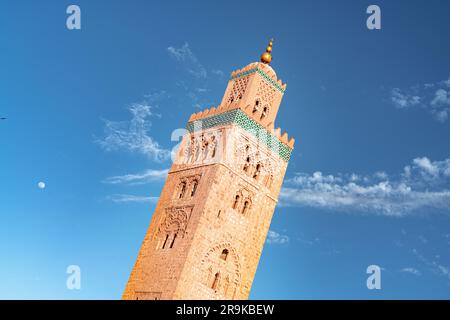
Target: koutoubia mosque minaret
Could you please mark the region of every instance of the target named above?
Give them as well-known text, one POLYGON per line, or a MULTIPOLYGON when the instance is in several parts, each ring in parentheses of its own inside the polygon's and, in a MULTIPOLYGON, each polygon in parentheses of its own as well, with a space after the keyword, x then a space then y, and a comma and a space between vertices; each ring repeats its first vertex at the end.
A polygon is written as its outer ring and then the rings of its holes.
POLYGON ((124 299, 247 299, 249 294, 268 232, 288 163, 295 141, 273 125, 275 121, 286 86, 277 76, 271 65, 273 40, 271 40, 261 58, 261 62, 254 62, 232 73, 220 105, 191 115, 187 125, 186 132, 179 146, 136 261, 123 294, 124 299))

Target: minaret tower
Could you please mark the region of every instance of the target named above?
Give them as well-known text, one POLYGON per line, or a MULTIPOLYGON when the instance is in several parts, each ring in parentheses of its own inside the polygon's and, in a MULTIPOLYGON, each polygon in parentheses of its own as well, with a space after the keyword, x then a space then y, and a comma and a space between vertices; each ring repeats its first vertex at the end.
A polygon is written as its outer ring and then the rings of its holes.
POLYGON ((183 138, 168 176, 123 295, 123 299, 247 299, 249 294, 274 211, 287 166, 295 141, 273 125, 286 87, 270 66, 273 41, 271 40, 261 58, 261 62, 254 62, 232 73, 220 105, 191 115, 183 138))

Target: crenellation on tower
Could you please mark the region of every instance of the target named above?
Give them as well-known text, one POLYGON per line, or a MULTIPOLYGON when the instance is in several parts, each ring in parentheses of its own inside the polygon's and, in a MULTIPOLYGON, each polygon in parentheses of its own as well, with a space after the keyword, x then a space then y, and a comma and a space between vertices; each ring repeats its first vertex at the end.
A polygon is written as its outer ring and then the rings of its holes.
POLYGON ((248 298, 284 177, 295 141, 279 128, 275 129, 274 122, 286 87, 268 64, 271 60, 272 40, 261 58, 261 62, 256 62, 233 72, 220 105, 192 114, 187 125, 187 131, 180 144, 157 205, 123 296, 124 299, 244 299, 248 298))

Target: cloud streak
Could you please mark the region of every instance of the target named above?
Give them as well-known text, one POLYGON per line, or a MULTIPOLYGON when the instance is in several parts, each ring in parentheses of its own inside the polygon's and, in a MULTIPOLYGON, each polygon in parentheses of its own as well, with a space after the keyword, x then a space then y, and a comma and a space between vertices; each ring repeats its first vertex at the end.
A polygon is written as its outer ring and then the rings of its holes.
POLYGON ((413 255, 417 257, 418 260, 428 267, 429 267, 432 272, 447 279, 447 281, 450 281, 450 267, 447 266, 442 264, 438 259, 429 259, 422 255, 418 250, 414 248, 412 251, 413 255))
POLYGON ((186 42, 182 47, 176 48, 170 45, 167 49, 170 55, 176 60, 181 63, 188 72, 196 78, 203 79, 207 78, 207 72, 205 68, 199 61, 195 55, 190 48, 189 44, 186 42))
POLYGON ((112 194, 114 195, 107 196, 107 200, 109 200, 115 203, 122 203, 120 204, 127 203, 155 203, 157 202, 159 198, 158 197, 144 196, 135 195, 127 194, 112 194))
POLYGON ((420 85, 413 86, 405 90, 401 90, 400 88, 395 88, 391 90, 391 95, 390 100, 398 109, 409 109, 413 107, 421 107, 427 110, 438 122, 445 122, 448 118, 450 111, 450 77, 448 80, 420 85))
POLYGON ((316 172, 311 175, 303 173, 297 173, 293 178, 287 179, 279 197, 281 205, 287 206, 310 207, 336 211, 357 212, 364 212, 392 216, 401 216, 424 209, 437 209, 450 212, 450 192, 447 188, 450 178, 450 158, 443 161, 431 161, 427 157, 413 159, 411 164, 404 167, 402 172, 396 176, 391 177, 384 173, 377 172, 369 176, 361 176, 353 173, 348 174, 325 175, 320 172, 316 172))
POLYGON ((158 142, 153 137, 149 136, 149 130, 151 126, 150 118, 153 114, 151 108, 151 106, 146 103, 132 104, 128 109, 132 116, 132 119, 128 121, 116 121, 104 120, 104 137, 95 141, 106 151, 112 151, 125 150, 130 152, 143 154, 156 161, 164 161, 170 159, 170 150, 167 150, 160 146, 158 142))
POLYGON ((119 175, 106 178, 103 182, 107 184, 111 184, 115 185, 118 184, 135 185, 139 185, 144 184, 155 181, 162 181, 166 178, 168 173, 168 169, 156 170, 150 169, 140 173, 132 174, 119 175))
POLYGON ((415 268, 411 267, 405 267, 400 270, 400 272, 405 273, 411 274, 416 276, 420 276, 421 274, 421 272, 415 268))
POLYGON ((266 240, 268 244, 287 244, 289 241, 289 237, 286 235, 284 235, 272 230, 269 230, 268 233, 267 238, 266 240))

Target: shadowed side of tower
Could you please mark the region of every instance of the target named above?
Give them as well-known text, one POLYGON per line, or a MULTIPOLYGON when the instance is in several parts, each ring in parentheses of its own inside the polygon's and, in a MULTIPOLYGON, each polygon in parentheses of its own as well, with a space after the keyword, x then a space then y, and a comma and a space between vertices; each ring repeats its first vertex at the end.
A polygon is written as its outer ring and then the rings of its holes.
POLYGON ((191 115, 187 127, 188 132, 183 138, 156 207, 154 214, 123 295, 123 299, 247 299, 249 294, 293 147, 294 140, 273 125, 286 87, 269 64, 272 59, 272 40, 261 57, 261 62, 255 62, 233 72, 219 106, 191 115))

